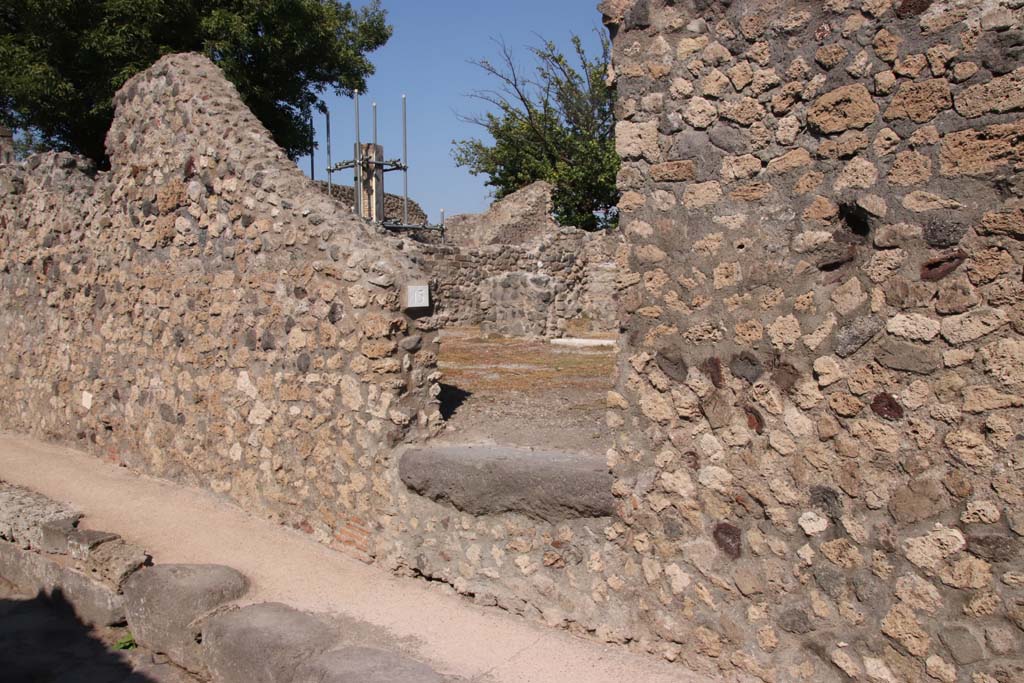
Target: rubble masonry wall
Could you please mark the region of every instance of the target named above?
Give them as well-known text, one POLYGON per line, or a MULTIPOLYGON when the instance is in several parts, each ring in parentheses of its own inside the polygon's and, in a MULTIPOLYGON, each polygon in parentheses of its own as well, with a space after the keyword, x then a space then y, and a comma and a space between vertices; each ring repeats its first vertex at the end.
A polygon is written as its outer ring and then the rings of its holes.
POLYGON ((426 275, 397 248, 401 241, 374 233, 314 186, 279 149, 213 63, 197 55, 169 55, 129 81, 116 96, 117 113, 107 141, 112 170, 96 174, 83 159, 51 153, 0 169, 0 427, 82 447, 142 471, 224 493, 242 505, 364 556, 374 555, 373 538, 391 516, 395 475, 392 446, 432 431, 438 425, 435 335, 402 312, 401 292, 406 282, 424 280, 426 275))
POLYGON ((617 331, 618 312, 615 300, 617 270, 615 262, 616 251, 621 242, 612 236, 556 226, 551 232, 526 244, 446 245, 417 245, 424 267, 431 275, 437 307, 433 317, 439 327, 480 325, 483 331, 508 336, 555 337, 594 333, 613 333, 617 331))
POLYGON ((622 224, 631 253, 620 283, 625 346, 609 418, 620 435, 612 458, 620 516, 607 535, 633 558, 626 584, 665 655, 766 681, 1007 681, 1024 679, 1024 563, 1021 552, 1024 523, 1024 180, 1024 10, 1020 1, 830 0, 826 2, 607 0, 601 6, 613 33, 622 224))

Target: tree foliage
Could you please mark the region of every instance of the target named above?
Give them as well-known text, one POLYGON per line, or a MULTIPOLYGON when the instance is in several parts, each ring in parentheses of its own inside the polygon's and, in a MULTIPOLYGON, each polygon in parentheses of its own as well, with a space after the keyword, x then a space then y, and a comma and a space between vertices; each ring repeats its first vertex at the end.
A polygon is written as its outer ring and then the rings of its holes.
POLYGON ((238 88, 244 101, 292 158, 309 152, 308 118, 320 95, 329 88, 341 95, 365 88, 365 78, 375 70, 366 55, 386 43, 392 31, 377 0, 360 9, 340 0, 3 0, 0 4, 0 122, 20 130, 32 129, 48 146, 82 153, 102 163, 105 159, 104 139, 113 115, 112 96, 125 81, 166 53, 190 51, 203 53, 215 61, 238 88))
POLYGON ((476 138, 454 142, 453 157, 458 165, 467 167, 473 175, 485 175, 498 200, 536 180, 546 180, 554 185, 553 202, 557 222, 590 230, 611 227, 617 222, 616 176, 620 163, 614 147, 614 94, 604 81, 611 45, 601 33, 601 53, 596 57, 588 56, 578 35, 572 37, 574 61, 549 40, 528 50, 536 62, 530 71, 517 65, 508 46, 498 41, 499 61, 482 60, 474 62, 497 82, 496 89, 471 92, 471 97, 487 103, 493 110, 482 115, 464 118, 485 128, 493 143, 476 138))

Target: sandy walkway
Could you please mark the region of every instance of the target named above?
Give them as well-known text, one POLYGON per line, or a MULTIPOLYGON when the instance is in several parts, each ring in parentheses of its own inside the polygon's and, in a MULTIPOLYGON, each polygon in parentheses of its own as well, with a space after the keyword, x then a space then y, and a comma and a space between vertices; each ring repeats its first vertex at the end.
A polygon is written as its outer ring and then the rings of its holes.
POLYGON ((252 579, 252 601, 280 601, 303 609, 340 614, 365 622, 393 646, 432 665, 438 672, 483 682, 575 682, 710 683, 710 679, 690 674, 678 666, 530 623, 497 610, 478 607, 418 580, 399 578, 332 551, 296 533, 250 515, 208 493, 137 475, 82 453, 9 434, 0 434, 0 478, 73 505, 85 514, 84 526, 120 533, 127 540, 145 547, 157 562, 216 563, 231 565, 252 579))

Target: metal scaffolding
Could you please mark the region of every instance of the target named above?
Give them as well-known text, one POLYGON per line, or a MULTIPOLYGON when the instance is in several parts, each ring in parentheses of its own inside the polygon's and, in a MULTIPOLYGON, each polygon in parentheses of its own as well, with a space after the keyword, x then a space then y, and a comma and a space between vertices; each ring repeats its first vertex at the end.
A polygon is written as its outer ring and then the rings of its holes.
POLYGON ((353 158, 349 161, 333 163, 332 159, 330 129, 330 111, 326 111, 327 149, 328 164, 327 168, 328 188, 329 194, 333 187, 333 172, 353 169, 354 210, 357 215, 386 229, 397 231, 439 231, 443 242, 445 229, 444 210, 441 210, 441 220, 439 224, 409 224, 408 175, 409 171, 408 152, 407 98, 402 94, 402 159, 384 160, 383 148, 378 142, 377 102, 372 102, 372 142, 366 145, 361 141, 359 91, 354 92, 354 128, 355 138, 353 158), (385 216, 384 173, 401 171, 403 175, 403 194, 402 221, 390 220, 385 216))

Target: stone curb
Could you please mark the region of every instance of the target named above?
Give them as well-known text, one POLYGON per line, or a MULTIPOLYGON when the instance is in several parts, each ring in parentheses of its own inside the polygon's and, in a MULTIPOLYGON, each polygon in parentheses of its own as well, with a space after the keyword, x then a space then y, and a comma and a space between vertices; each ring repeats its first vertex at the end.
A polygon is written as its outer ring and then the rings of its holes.
POLYGON ((23 591, 62 595, 84 623, 100 626, 127 624, 137 643, 167 657, 176 665, 220 683, 440 683, 454 679, 443 678, 426 665, 393 651, 357 646, 346 641, 344 631, 324 616, 303 612, 279 603, 263 603, 239 607, 234 603, 248 593, 249 581, 236 570, 222 565, 150 564, 150 556, 113 533, 78 528, 79 513, 36 493, 0 482, 0 577, 23 591))
POLYGON ((121 587, 125 580, 138 569, 149 563, 151 557, 137 546, 126 542, 114 533, 77 528, 80 513, 65 505, 23 488, 0 482, 0 540, 7 542, 0 543, 0 576, 26 592, 60 593, 84 623, 105 626, 124 623, 126 618, 121 587))

